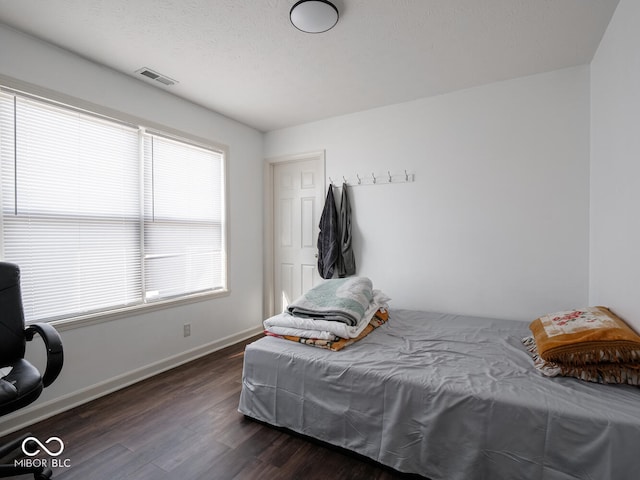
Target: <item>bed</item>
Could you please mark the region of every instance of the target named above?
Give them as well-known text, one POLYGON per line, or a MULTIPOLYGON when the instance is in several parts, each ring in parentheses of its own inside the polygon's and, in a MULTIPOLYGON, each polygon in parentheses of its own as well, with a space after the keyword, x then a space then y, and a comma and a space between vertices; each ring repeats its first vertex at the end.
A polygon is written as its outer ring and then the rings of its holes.
POLYGON ((273 337, 264 337, 246 347, 239 410, 243 415, 351 450, 402 472, 414 473, 435 480, 509 479, 594 480, 635 478, 640 470, 640 388, 626 385, 602 385, 565 377, 548 378, 537 372, 520 340, 529 333, 525 322, 393 309, 389 313, 389 321, 358 342, 338 352, 321 349, 273 337))

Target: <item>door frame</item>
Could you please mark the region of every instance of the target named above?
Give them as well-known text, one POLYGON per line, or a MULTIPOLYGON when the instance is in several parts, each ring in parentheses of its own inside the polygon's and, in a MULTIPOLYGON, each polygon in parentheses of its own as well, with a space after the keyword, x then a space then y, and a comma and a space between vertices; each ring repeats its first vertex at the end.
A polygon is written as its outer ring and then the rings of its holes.
POLYGON ((326 171, 325 150, 319 150, 310 152, 266 158, 264 162, 264 209, 263 216, 264 220, 263 239, 263 256, 264 260, 263 267, 263 318, 267 318, 275 315, 275 307, 274 286, 275 282, 274 273, 274 258, 275 260, 274 245, 274 169, 277 164, 288 163, 292 163, 301 161, 314 160, 322 162, 323 181, 323 190, 326 190, 326 171))

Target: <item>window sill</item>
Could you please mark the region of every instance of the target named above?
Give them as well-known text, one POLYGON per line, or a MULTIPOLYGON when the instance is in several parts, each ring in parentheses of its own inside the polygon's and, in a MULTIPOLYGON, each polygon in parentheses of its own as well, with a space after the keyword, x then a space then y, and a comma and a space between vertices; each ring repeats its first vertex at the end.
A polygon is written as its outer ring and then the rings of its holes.
POLYGON ((177 299, 163 300, 145 304, 127 307, 65 319, 51 321, 50 324, 56 328, 60 332, 116 320, 131 316, 144 314, 188 304, 205 301, 230 295, 230 290, 219 290, 214 292, 200 293, 187 296, 177 299))

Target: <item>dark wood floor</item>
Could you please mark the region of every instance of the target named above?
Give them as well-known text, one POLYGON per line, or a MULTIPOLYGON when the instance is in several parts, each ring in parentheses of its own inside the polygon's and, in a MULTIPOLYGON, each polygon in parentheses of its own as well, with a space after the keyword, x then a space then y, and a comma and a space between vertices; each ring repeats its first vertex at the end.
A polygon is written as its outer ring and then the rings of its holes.
MULTIPOLYGON (((212 354, 31 426, 28 430, 43 441, 54 435, 63 440, 66 448, 58 460, 68 459, 69 467, 54 468, 54 480, 103 480, 130 479, 134 480, 295 479, 313 480, 318 479, 380 480, 420 478, 401 474, 361 457, 248 419, 237 412, 240 389, 244 346, 247 341, 212 354)), ((17 432, 2 441, 6 441, 25 432, 17 432)), ((19 476, 23 480, 33 476, 19 476)))

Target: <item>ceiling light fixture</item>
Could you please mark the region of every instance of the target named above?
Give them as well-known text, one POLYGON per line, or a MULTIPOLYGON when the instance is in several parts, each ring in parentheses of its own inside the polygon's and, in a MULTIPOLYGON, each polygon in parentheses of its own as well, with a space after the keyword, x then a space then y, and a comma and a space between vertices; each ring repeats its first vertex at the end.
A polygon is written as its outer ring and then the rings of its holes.
POLYGON ((294 4, 290 11, 290 19, 292 24, 298 29, 306 33, 321 33, 329 30, 337 24, 339 16, 338 10, 333 3, 325 0, 301 0, 294 4))

